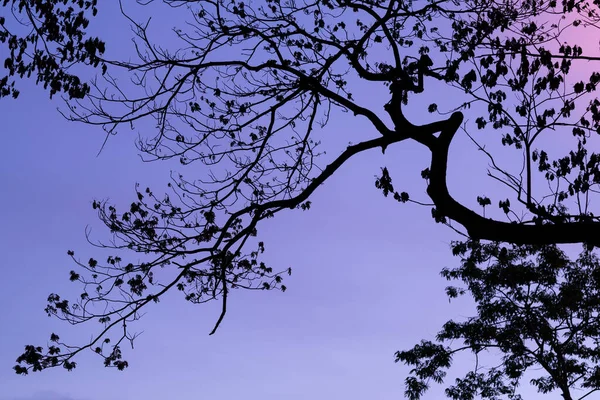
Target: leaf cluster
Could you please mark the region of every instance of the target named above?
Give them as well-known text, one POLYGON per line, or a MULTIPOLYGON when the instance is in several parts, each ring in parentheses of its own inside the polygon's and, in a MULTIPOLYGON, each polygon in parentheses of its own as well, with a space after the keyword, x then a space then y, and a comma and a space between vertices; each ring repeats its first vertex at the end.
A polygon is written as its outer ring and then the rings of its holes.
POLYGON ((451 365, 451 358, 459 353, 466 352, 475 355, 476 365, 463 378, 459 378, 445 390, 447 397, 453 399, 483 399, 518 398, 517 388, 524 377, 532 377, 529 381, 541 394, 559 390, 565 399, 571 399, 582 390, 580 399, 600 389, 600 344, 597 339, 600 335, 600 259, 587 247, 574 262, 556 246, 522 246, 468 241, 453 243, 453 253, 461 258, 461 267, 441 271, 447 280, 463 282, 463 287, 449 286, 446 291, 450 299, 468 293, 477 304, 477 315, 464 321, 448 320, 436 337, 436 342, 425 341, 409 350, 396 352, 396 361, 412 366, 411 375, 406 382, 406 395, 412 399, 419 399, 429 387, 428 380, 442 383, 445 372, 451 365))
POLYGON ((5 48, 1 61, 6 74, 0 76, 0 98, 7 96, 18 97, 20 92, 16 85, 16 78, 29 78, 34 76, 37 84, 42 84, 49 92, 51 97, 57 93, 63 93, 70 98, 83 98, 90 92, 90 86, 76 74, 69 72, 70 67, 75 64, 84 64, 96 67, 101 65, 105 72, 106 66, 101 57, 105 50, 105 43, 96 37, 86 37, 86 29, 89 24, 89 16, 97 16, 97 0, 3 0, 1 5, 6 12, 10 10, 15 18, 15 24, 10 24, 6 17, 0 16, 0 48, 5 48))

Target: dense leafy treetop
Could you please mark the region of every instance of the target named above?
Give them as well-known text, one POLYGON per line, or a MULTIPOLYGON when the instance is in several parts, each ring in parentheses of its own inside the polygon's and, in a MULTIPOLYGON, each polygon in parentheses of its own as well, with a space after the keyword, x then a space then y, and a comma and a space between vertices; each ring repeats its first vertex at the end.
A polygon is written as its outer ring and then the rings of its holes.
POLYGON ((543 394, 558 390, 565 400, 580 399, 600 390, 600 320, 600 262, 590 249, 585 249, 576 261, 570 261, 566 255, 554 245, 544 246, 504 246, 471 241, 454 244, 454 253, 462 258, 461 267, 443 270, 442 275, 449 280, 460 280, 465 287, 448 286, 447 293, 452 298, 468 293, 473 297, 477 305, 477 315, 464 321, 448 321, 437 335, 436 342, 424 341, 407 351, 396 352, 397 359, 413 367, 411 375, 406 380, 406 394, 409 399, 419 399, 428 388, 430 381, 442 383, 454 356, 465 351, 475 355, 476 365, 444 390, 447 397, 454 400, 481 399, 521 399, 517 389, 525 378, 543 394))
POLYGON ((16 84, 15 78, 29 78, 33 75, 36 79, 36 83, 42 83, 45 89, 48 89, 51 97, 57 93, 64 93, 70 98, 82 98, 91 91, 88 83, 82 81, 78 75, 69 72, 69 67, 78 63, 82 63, 97 66, 101 64, 101 57, 105 49, 105 44, 98 38, 86 38, 85 31, 89 23, 89 15, 95 16, 98 12, 96 0, 49 1, 45 0, 3 0, 0 19, 0 49, 4 49, 0 57, 5 73, 0 72, 0 97, 11 96, 16 99, 19 94, 16 84), (14 18, 7 22, 7 17, 10 12, 14 18))

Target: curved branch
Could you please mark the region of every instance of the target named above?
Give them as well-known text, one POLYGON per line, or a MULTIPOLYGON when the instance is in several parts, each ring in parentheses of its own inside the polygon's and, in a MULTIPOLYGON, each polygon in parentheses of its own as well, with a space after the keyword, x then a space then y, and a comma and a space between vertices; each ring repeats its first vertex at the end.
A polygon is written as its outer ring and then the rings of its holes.
POLYGON ((600 230, 600 223, 592 222, 538 223, 534 225, 529 225, 498 221, 483 217, 458 202, 450 195, 447 185, 447 167, 449 147, 463 120, 463 113, 455 112, 445 121, 438 137, 432 142, 419 141, 424 144, 431 150, 432 156, 430 168, 430 179, 427 192, 435 205, 438 214, 451 219, 464 226, 471 238, 477 239, 535 245, 559 243, 581 243, 600 244, 598 237, 600 230))

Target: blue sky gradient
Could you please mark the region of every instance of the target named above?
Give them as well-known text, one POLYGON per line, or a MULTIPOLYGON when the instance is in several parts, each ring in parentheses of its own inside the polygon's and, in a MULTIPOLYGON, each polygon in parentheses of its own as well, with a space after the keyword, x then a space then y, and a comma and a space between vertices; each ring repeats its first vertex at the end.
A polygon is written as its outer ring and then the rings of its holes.
POLYGON ((91 354, 78 358, 78 367, 71 373, 58 369, 21 377, 10 371, 24 344, 44 342, 51 331, 83 343, 95 326, 72 327, 46 316, 43 310, 48 293, 55 292, 74 298, 80 292, 77 284, 68 282, 68 272, 75 267, 66 253, 71 248, 84 259, 101 253, 86 242, 84 235, 86 226, 92 227, 92 238, 107 239, 109 235, 97 220, 91 205, 93 198, 108 198, 117 205, 132 202, 135 182, 166 188, 169 173, 159 164, 141 163, 129 135, 113 137, 99 157, 95 157, 104 137, 89 127, 66 122, 54 109, 59 103, 46 100, 44 92, 28 86, 18 101, 3 102, 8 120, 8 150, 0 167, 5 196, 0 199, 4 228, 1 241, 6 246, 3 271, 8 282, 0 298, 7 307, 0 351, 0 383, 10 400, 44 391, 64 393, 77 399, 163 399, 176 387, 178 393, 226 399, 251 394, 258 399, 325 397, 328 393, 357 399, 376 394, 378 398, 398 398, 402 393, 403 367, 393 363, 393 351, 412 345, 426 335, 431 337, 444 321, 460 310, 446 300, 439 270, 453 260, 449 255, 449 230, 433 223, 426 208, 398 205, 373 188, 374 178, 386 160, 399 155, 407 157, 418 148, 390 149, 385 156, 376 151, 352 161, 316 193, 310 212, 289 211, 270 221, 260 229, 260 238, 266 242, 265 258, 275 269, 293 267, 287 292, 234 292, 226 320, 215 336, 207 336, 219 313, 218 303, 194 306, 185 302, 177 292, 152 308, 134 330, 144 332, 135 342, 136 350, 126 350, 131 366, 125 373, 101 367, 101 360, 91 354))
MULTIPOLYGON (((135 198, 134 185, 149 186, 157 193, 167 190, 170 170, 182 168, 172 163, 142 163, 133 144, 138 132, 124 131, 110 140, 98 156, 104 137, 100 129, 68 122, 55 109, 62 106, 60 99, 49 100, 46 92, 29 82, 20 82, 22 93, 18 100, 4 99, 1 103, 3 150, 0 160, 0 211, 3 284, 0 293, 0 304, 4 305, 0 346, 0 400, 160 400, 174 398, 217 399, 401 399, 408 368, 394 363, 394 351, 411 347, 423 338, 431 339, 446 320, 472 315, 473 306, 466 298, 449 303, 443 289, 448 283, 438 275, 442 267, 458 265, 448 246, 458 235, 432 220, 429 208, 387 200, 373 185, 381 167, 389 166, 396 186, 410 188, 411 196, 426 201, 419 172, 429 164, 429 154, 419 145, 407 142, 389 148, 384 155, 377 149, 354 158, 314 194, 311 211, 287 211, 259 227, 259 236, 266 244, 265 261, 276 270, 292 267, 294 274, 286 279, 287 292, 233 292, 226 319, 215 335, 208 336, 220 312, 219 303, 196 306, 185 302, 179 292, 152 306, 132 330, 143 333, 125 355, 131 366, 124 372, 104 368, 99 357, 87 353, 77 359, 78 367, 72 372, 56 369, 18 377, 11 369, 25 344, 44 344, 51 331, 74 343, 85 343, 98 326, 90 325, 73 327, 44 315, 47 294, 55 292, 72 299, 79 295, 81 289, 67 279, 74 266, 66 252, 72 249, 83 259, 104 254, 85 241, 85 226, 92 228, 92 240, 108 240, 110 234, 99 222, 91 205, 95 198, 126 206, 135 198)), ((458 199, 472 205, 484 189, 472 183, 484 180, 487 162, 463 136, 452 147, 449 186, 458 199), (460 177, 468 170, 469 181, 460 177)), ((338 113, 321 134, 333 151, 322 161, 336 156, 345 143, 376 137, 368 124, 348 114, 338 113)), ((113 55, 126 54, 131 45, 122 39, 129 29, 114 9, 103 10, 92 28, 104 33, 113 55)), ((381 101, 382 88, 367 91, 366 103, 381 101)), ((456 100, 450 92, 436 91, 439 102, 456 100)), ((442 388, 435 385, 425 398, 440 398, 442 388)), ((471 366, 469 358, 457 363, 458 372, 471 366)), ((428 114, 414 114, 415 123, 430 118, 428 114)), ((535 400, 534 391, 523 391, 524 398, 535 400)), ((185 168, 192 175, 194 166, 185 168)))

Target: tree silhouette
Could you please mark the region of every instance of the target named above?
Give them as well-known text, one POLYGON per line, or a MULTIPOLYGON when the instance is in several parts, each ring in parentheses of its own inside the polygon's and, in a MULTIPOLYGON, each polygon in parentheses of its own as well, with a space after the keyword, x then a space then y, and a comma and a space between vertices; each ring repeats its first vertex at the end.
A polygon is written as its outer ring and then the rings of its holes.
POLYGON ((48 89, 51 97, 57 93, 64 93, 70 98, 82 98, 91 91, 89 85, 77 75, 69 72, 69 68, 75 64, 87 64, 96 67, 101 65, 103 69, 107 66, 100 60, 106 46, 98 37, 86 38, 85 30, 89 23, 88 16, 97 14, 97 0, 48 1, 42 0, 3 0, 2 5, 6 11, 10 10, 14 18, 7 20, 5 16, 0 16, 0 43, 7 46, 6 58, 2 57, 3 65, 7 75, 0 75, 0 98, 11 95, 15 99, 20 93, 15 84, 15 76, 20 78, 36 76, 36 83, 42 83, 44 88, 48 89))
MULTIPOLYGON (((483 240, 529 247, 571 243, 597 244, 599 222, 591 206, 591 195, 598 190, 600 156, 588 149, 600 129, 600 101, 594 97, 600 74, 576 71, 597 58, 569 39, 594 30, 598 21, 596 1, 488 0, 438 0, 416 1, 342 0, 284 1, 164 0, 163 4, 188 12, 188 22, 172 29, 178 46, 152 43, 149 22, 139 22, 123 10, 135 33, 135 53, 127 60, 102 59, 103 45, 88 49, 76 34, 77 52, 72 61, 105 65, 102 75, 72 96, 66 83, 50 90, 69 92, 66 116, 74 121, 100 126, 109 134, 149 119, 155 124, 155 135, 142 137, 137 144, 149 160, 179 159, 182 164, 201 163, 207 172, 191 179, 174 175, 170 195, 155 195, 150 188, 138 190, 137 200, 123 211, 101 201, 92 204, 114 237, 105 247, 127 250, 154 257, 143 263, 127 263, 115 254, 102 264, 93 258, 84 263, 68 252, 81 269, 71 272, 71 279, 85 285, 80 299, 72 304, 53 293, 46 312, 75 324, 95 320, 105 327, 85 346, 68 346, 53 334, 49 349, 29 345, 15 368, 19 374, 59 365, 74 368, 73 356, 88 348, 103 356, 106 366, 126 367, 119 345, 125 340, 134 340, 128 324, 139 317, 141 309, 175 287, 193 304, 220 299, 223 308, 213 333, 224 318, 231 289, 286 290, 281 277, 292 270, 275 271, 259 260, 265 245, 254 240, 261 221, 287 209, 310 209, 310 195, 351 158, 370 149, 386 149, 401 142, 418 142, 431 152, 431 165, 420 174, 426 181, 434 219, 469 237, 472 244, 483 240), (496 199, 500 213, 485 216, 454 199, 446 179, 451 144, 458 133, 471 137, 476 148, 489 158, 489 177, 501 183, 507 192, 496 199), (321 131, 339 111, 370 122, 373 138, 341 148, 328 165, 319 165, 321 131), (489 147, 474 136, 476 129, 490 133, 523 161, 504 165, 494 156, 499 147, 489 147), (417 124, 412 116, 425 111, 418 99, 429 98, 430 123, 417 124), (388 95, 380 104, 359 86, 366 83, 375 90, 385 88, 388 95), (456 103, 439 104, 439 89, 455 94, 447 98, 456 103), (549 146, 561 134, 560 154, 549 146), (121 328, 114 342, 107 336, 121 328)), ((385 167, 375 186, 399 202, 423 203, 394 188, 390 171, 385 167)), ((57 14, 52 7, 40 15, 66 31, 71 13, 57 14)), ((65 79, 59 64, 49 63, 58 80, 65 79)), ((483 193, 476 201, 485 209, 493 201, 483 193)), ((57 55, 71 48, 50 36, 59 46, 57 55)), ((37 1, 11 2, 30 9, 37 1)), ((33 32, 33 38, 43 38, 47 31, 33 32)), ((94 9, 96 3, 76 3, 94 9)))
POLYGON ((600 389, 600 347, 598 341, 600 334, 600 261, 589 249, 584 249, 576 262, 570 261, 566 255, 554 245, 536 246, 505 246, 470 241, 453 244, 453 252, 463 259, 459 268, 443 270, 442 275, 451 280, 461 280, 467 288, 450 286, 446 289, 450 299, 469 292, 477 303, 477 315, 462 322, 448 321, 436 337, 438 343, 423 341, 409 350, 396 353, 396 360, 412 366, 411 376, 406 379, 406 397, 418 400, 428 388, 430 381, 442 383, 454 355, 470 351, 475 357, 475 367, 444 390, 449 399, 520 399, 517 389, 523 378, 530 377, 530 383, 543 393, 559 390, 565 400, 583 399, 600 389), (461 345, 452 347, 443 345, 457 340, 461 345))

